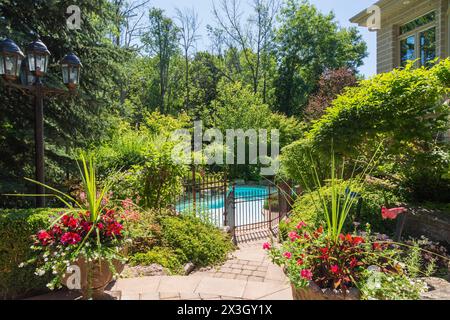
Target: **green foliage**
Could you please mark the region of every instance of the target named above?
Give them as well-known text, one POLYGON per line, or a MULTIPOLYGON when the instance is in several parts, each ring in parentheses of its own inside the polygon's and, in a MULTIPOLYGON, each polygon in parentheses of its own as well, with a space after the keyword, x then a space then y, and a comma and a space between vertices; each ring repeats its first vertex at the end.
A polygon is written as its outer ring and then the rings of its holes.
POLYGON ((139 265, 143 265, 147 266, 153 264, 158 264, 162 266, 172 273, 177 274, 182 274, 184 264, 188 262, 186 258, 181 250, 173 250, 169 248, 165 247, 155 247, 150 250, 146 252, 134 254, 130 259, 130 264, 134 266, 139 265))
POLYGON ((46 289, 46 284, 50 278, 46 277, 37 278, 34 272, 36 266, 29 265, 19 269, 19 265, 23 262, 33 258, 34 254, 30 248, 31 240, 31 236, 38 231, 48 227, 52 215, 56 215, 59 210, 53 209, 12 209, 10 210, 0 210, 0 299, 14 299, 24 297, 31 294, 41 292, 46 289))
MULTIPOLYGON (((362 225, 369 223, 374 231, 389 234, 393 233, 395 226, 395 222, 388 220, 383 220, 381 214, 381 206, 391 207, 398 205, 401 199, 394 191, 385 186, 372 184, 358 184, 352 186, 352 191, 358 193, 361 197, 361 204, 357 215, 359 202, 355 202, 350 210, 348 222, 344 226, 344 232, 350 232, 354 230, 354 226, 350 221, 355 221, 362 225)), ((280 223, 280 231, 284 239, 286 239, 288 232, 294 229, 299 222, 303 221, 311 225, 317 225, 323 222, 324 209, 316 204, 320 202, 319 190, 311 192, 307 192, 299 196, 294 203, 292 213, 287 223, 284 221, 280 223)), ((331 209, 331 188, 328 184, 320 188, 320 192, 327 201, 327 206, 331 209)))
POLYGON ((283 5, 280 16, 280 26, 277 33, 279 69, 275 84, 277 99, 277 105, 279 110, 289 115, 296 114, 301 114, 310 94, 315 90, 319 79, 323 72, 328 69, 337 69, 343 67, 357 69, 363 62, 367 48, 356 28, 344 28, 340 27, 333 13, 323 14, 307 0, 287 0, 283 5))
POLYGON ((199 219, 189 215, 183 215, 181 216, 167 216, 161 218, 161 234, 163 239, 163 243, 167 244, 171 248, 181 250, 188 260, 200 267, 217 264, 226 260, 228 254, 233 248, 230 238, 215 227, 209 224, 203 222, 199 219))
POLYGON ((349 156, 376 146, 376 141, 383 139, 387 141, 385 153, 397 155, 403 154, 412 155, 428 150, 434 142, 437 135, 448 127, 448 121, 449 107, 443 103, 443 98, 449 90, 448 83, 441 81, 446 78, 442 75, 450 72, 450 58, 429 69, 423 68, 414 69, 411 63, 404 69, 378 75, 368 80, 361 81, 358 87, 347 88, 346 92, 333 101, 331 108, 327 109, 325 114, 313 127, 308 136, 315 146, 326 152, 330 149, 331 140, 336 151, 349 156))

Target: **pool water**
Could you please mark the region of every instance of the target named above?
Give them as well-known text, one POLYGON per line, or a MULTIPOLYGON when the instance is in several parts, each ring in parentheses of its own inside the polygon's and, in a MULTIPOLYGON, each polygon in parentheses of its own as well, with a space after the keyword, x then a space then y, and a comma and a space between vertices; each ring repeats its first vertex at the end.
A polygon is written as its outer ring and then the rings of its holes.
MULTIPOLYGON (((269 188, 264 186, 250 186, 240 185, 235 187, 235 197, 237 200, 256 201, 260 200, 263 201, 268 197, 269 193, 269 188)), ((197 192, 196 197, 196 207, 197 211, 214 210, 224 208, 224 195, 206 196, 202 197, 197 192)), ((190 200, 181 202, 176 205, 176 209, 179 213, 193 208, 193 201, 191 198, 190 200)), ((231 192, 232 188, 230 187, 228 194, 231 192)))

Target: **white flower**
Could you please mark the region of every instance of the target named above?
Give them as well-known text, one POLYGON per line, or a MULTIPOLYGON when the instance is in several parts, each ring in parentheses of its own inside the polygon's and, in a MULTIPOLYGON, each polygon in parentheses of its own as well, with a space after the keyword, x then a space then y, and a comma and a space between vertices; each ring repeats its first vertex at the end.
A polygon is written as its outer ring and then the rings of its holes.
POLYGON ((23 263, 24 262, 20 263, 18 267, 21 268, 22 268, 26 265, 23 263))

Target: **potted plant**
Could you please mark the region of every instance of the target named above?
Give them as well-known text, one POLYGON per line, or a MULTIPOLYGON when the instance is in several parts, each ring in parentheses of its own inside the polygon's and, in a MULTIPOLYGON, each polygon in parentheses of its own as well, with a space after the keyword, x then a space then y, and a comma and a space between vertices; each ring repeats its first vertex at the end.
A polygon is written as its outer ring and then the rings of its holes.
MULTIPOLYGON (((36 275, 42 275, 49 272, 54 276, 48 286, 51 290, 65 286, 71 289, 81 290, 84 298, 102 298, 105 288, 123 269, 126 258, 126 251, 128 240, 125 226, 128 220, 137 218, 131 200, 122 201, 120 206, 114 205, 108 195, 111 184, 106 182, 99 192, 95 172, 94 160, 91 156, 88 161, 82 154, 80 168, 82 187, 82 195, 79 200, 46 185, 43 185, 54 192, 53 196, 65 203, 68 209, 58 215, 47 229, 39 231, 34 237, 34 243, 32 247, 37 253, 36 258, 29 262, 37 262, 39 266, 36 270, 36 275)), ((36 183, 33 179, 27 179, 36 183)))
MULTIPOLYGON (((331 159, 331 177, 328 181, 331 189, 331 194, 323 194, 319 177, 316 168, 312 163, 312 175, 315 186, 314 190, 319 194, 319 201, 314 203, 317 209, 323 213, 323 224, 317 227, 301 222, 289 234, 289 239, 279 247, 266 242, 262 248, 268 250, 273 262, 283 267, 286 274, 291 282, 294 299, 305 300, 356 300, 362 297, 374 296, 371 293, 367 294, 369 287, 373 290, 373 286, 367 286, 371 279, 386 279, 395 278, 400 283, 410 282, 405 265, 399 262, 401 254, 398 244, 391 241, 380 241, 370 235, 370 225, 365 233, 356 234, 343 234, 343 230, 350 212, 358 200, 358 186, 364 183, 365 176, 370 173, 370 167, 375 163, 379 148, 366 168, 359 175, 345 180, 343 167, 336 170, 334 154, 331 159), (339 178, 337 172, 342 173, 339 178)), ((410 292, 420 292, 419 285, 411 283, 414 287, 410 292)), ((305 187, 311 192, 306 179, 302 179, 305 187)))

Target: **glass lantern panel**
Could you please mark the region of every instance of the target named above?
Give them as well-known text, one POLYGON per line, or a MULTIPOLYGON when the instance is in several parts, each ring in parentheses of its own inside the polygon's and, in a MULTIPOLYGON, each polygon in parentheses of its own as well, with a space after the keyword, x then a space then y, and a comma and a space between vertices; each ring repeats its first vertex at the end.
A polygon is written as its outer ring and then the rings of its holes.
POLYGON ((16 71, 15 75, 18 77, 20 73, 20 67, 22 62, 22 58, 20 57, 18 57, 17 60, 16 67, 16 71))
POLYGON ((5 65, 6 72, 4 73, 7 75, 15 75, 16 73, 16 58, 12 56, 6 56, 5 59, 6 62, 5 65))
POLYGON ((62 65, 62 70, 63 82, 64 84, 68 84, 69 82, 69 71, 68 73, 69 66, 67 65, 62 65))
POLYGON ((3 56, 0 56, 0 75, 4 75, 5 74, 4 65, 4 60, 3 56))
POLYGON ((70 69, 70 79, 73 84, 78 84, 78 68, 73 66, 71 66, 70 69))
POLYGON ((33 72, 34 71, 36 70, 35 65, 35 58, 34 54, 30 53, 29 55, 28 53, 28 59, 29 71, 33 72))
POLYGON ((45 63, 46 57, 42 55, 36 55, 36 70, 43 72, 47 71, 45 70, 46 62, 45 63))

